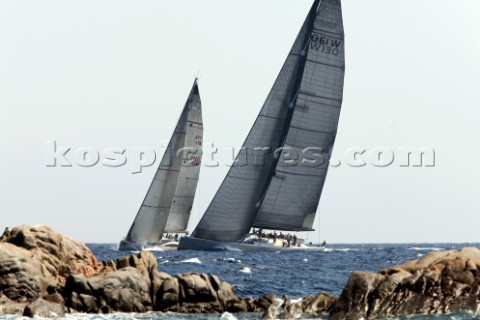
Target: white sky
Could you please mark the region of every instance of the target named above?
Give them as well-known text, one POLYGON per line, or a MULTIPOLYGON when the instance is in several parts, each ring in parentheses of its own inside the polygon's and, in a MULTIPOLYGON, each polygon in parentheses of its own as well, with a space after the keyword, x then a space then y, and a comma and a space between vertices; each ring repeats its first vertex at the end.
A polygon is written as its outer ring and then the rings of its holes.
MULTIPOLYGON (((129 166, 118 168, 97 167, 46 168, 45 163, 45 141, 56 140, 59 147, 91 147, 101 151, 109 147, 150 147, 160 151, 161 142, 169 139, 197 71, 201 72, 200 89, 203 104, 204 142, 213 142, 219 147, 240 146, 254 121, 309 9, 312 0, 256 0, 60 1, 8 0, 0 2, 0 170, 0 227, 28 224, 47 224, 68 235, 89 242, 118 242, 126 233, 146 192, 155 170, 155 165, 133 176, 129 166)), ((331 243, 397 242, 477 242, 480 222, 479 172, 480 64, 480 2, 476 0, 343 0, 346 41, 346 74, 343 106, 334 155, 339 159, 351 147, 375 148, 430 147, 436 150, 436 166, 432 168, 400 168, 397 164, 381 169, 368 165, 362 168, 343 166, 330 169, 320 204, 316 222, 317 231, 308 235, 311 241, 326 240, 331 243)), ((190 225, 191 231, 205 210, 228 169, 223 165, 217 168, 203 167, 190 225)))

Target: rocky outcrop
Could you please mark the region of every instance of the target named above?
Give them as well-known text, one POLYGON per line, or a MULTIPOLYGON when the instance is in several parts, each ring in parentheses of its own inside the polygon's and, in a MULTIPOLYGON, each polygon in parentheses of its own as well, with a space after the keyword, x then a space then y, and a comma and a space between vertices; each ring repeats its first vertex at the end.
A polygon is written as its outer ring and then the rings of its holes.
POLYGON ((96 272, 100 266, 95 257, 83 243, 73 240, 58 233, 46 226, 21 226, 9 231, 8 228, 0 238, 0 291, 9 298, 16 301, 30 301, 48 294, 48 290, 53 291, 61 288, 64 284, 68 275, 79 273, 89 277, 96 272))
POLYGON ((24 309, 28 303, 26 302, 19 302, 10 300, 9 298, 4 295, 0 293, 0 315, 7 314, 13 314, 22 315, 24 309))
POLYGON ((88 277, 96 273, 100 265, 94 255, 86 245, 79 241, 74 240, 59 233, 46 226, 41 225, 39 226, 22 226, 14 228, 10 231, 6 230, 0 239, 0 243, 8 243, 12 244, 18 248, 22 248, 28 250, 32 259, 41 261, 44 268, 45 273, 50 276, 58 283, 64 283, 69 274, 80 273, 88 277))
POLYGON ((220 281, 218 277, 214 275, 195 273, 188 273, 168 278, 164 280, 157 294, 157 310, 181 312, 186 313, 200 313, 231 312, 252 311, 252 305, 245 300, 234 294, 232 286, 228 283, 220 281))
POLYGON ((98 262, 89 249, 83 244, 62 235, 45 226, 21 226, 5 232, 0 239, 0 314, 16 314, 34 317, 61 317, 65 311, 92 313, 167 311, 189 313, 258 312, 265 311, 265 318, 289 317, 307 312, 313 314, 323 313, 332 305, 335 298, 323 293, 314 298, 310 296, 298 301, 290 301, 287 296, 282 300, 271 294, 260 298, 242 298, 236 295, 231 284, 222 281, 215 275, 196 273, 189 273, 173 276, 159 271, 155 256, 149 252, 145 252, 120 258, 115 261, 106 261, 98 262))
POLYGON ((23 312, 23 316, 29 317, 56 318, 65 317, 65 309, 62 305, 42 299, 38 299, 33 302, 29 304, 24 308, 23 312))
POLYGON ((191 273, 173 276, 157 271, 157 263, 155 257, 149 252, 142 252, 138 254, 121 258, 117 260, 113 267, 106 271, 102 271, 91 277, 87 278, 81 274, 71 275, 67 280, 64 292, 67 307, 83 312, 95 313, 126 312, 169 311, 189 313, 206 313, 232 311, 248 311, 248 304, 242 299, 235 295, 231 285, 221 281, 214 275, 191 273))
POLYGON ((242 299, 235 294, 231 285, 222 281, 214 275, 194 273, 172 276, 158 271, 157 260, 153 254, 146 252, 120 258, 116 261, 108 261, 98 262, 89 249, 83 244, 62 235, 45 226, 20 226, 10 231, 6 230, 0 238, 0 314, 11 313, 29 316, 52 317, 62 316, 62 312, 71 311, 94 313, 126 312, 169 311, 192 313, 232 312, 264 310, 263 304, 257 305, 255 299, 242 299))
POLYGON ((134 255, 118 259, 116 263, 112 262, 105 264, 103 270, 88 278, 81 274, 73 274, 68 277, 64 290, 64 294, 67 306, 73 309, 83 312, 96 313, 100 312, 104 313, 108 313, 117 311, 122 312, 145 312, 153 310, 153 303, 155 295, 155 288, 159 287, 160 278, 158 277, 157 264, 155 257, 150 252, 142 252, 137 255, 134 255))
POLYGON ((46 290, 49 284, 50 277, 44 275, 45 271, 41 261, 34 259, 29 251, 15 246, 9 243, 0 243, 0 292, 10 299, 20 302, 24 302, 39 298, 42 293, 46 293, 46 290))
POLYGON ((479 311, 480 301, 480 286, 479 282, 480 252, 477 248, 463 248, 465 249, 430 253, 418 260, 413 261, 374 273, 366 272, 353 272, 339 299, 331 308, 330 317, 335 320, 343 319, 376 318, 380 317, 416 314, 430 314, 447 313, 465 310, 479 311))
POLYGON ((97 313, 165 311, 188 313, 258 312, 264 312, 263 319, 297 318, 304 314, 316 316, 327 314, 334 320, 384 317, 415 314, 446 313, 462 310, 480 311, 480 250, 473 248, 431 253, 420 259, 374 273, 368 272, 353 272, 340 298, 322 292, 315 297, 310 296, 292 301, 287 295, 279 298, 272 294, 257 298, 242 298, 236 295, 231 284, 222 281, 214 275, 193 272, 174 276, 159 271, 155 256, 148 251, 120 258, 116 261, 106 261, 98 262, 89 249, 83 244, 62 235, 45 226, 21 226, 5 232, 0 238, 0 314, 15 314, 33 317, 62 317, 69 312, 97 313))

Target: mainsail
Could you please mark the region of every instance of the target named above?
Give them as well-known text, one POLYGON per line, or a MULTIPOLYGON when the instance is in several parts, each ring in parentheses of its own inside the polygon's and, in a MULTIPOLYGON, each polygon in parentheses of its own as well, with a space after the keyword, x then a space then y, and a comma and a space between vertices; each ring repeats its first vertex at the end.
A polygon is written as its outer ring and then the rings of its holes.
POLYGON ((344 35, 340 0, 316 0, 313 5, 275 82, 260 112, 237 157, 236 165, 231 168, 204 215, 192 235, 196 238, 229 242, 242 240, 252 227, 296 231, 311 230, 326 175, 331 152, 336 134, 342 100, 345 65, 344 58, 344 35), (293 157, 295 164, 290 163, 293 157))
POLYGON ((131 242, 145 242, 154 243, 160 241, 164 232, 184 232, 187 226, 199 177, 203 131, 201 103, 197 81, 195 81, 176 127, 144 200, 128 233, 126 239, 131 242))

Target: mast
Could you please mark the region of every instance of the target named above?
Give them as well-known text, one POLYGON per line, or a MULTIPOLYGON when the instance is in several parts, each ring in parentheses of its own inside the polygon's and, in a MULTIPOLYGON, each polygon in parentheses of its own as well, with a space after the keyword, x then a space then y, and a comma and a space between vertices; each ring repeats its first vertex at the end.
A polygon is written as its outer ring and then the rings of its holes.
MULTIPOLYGON (((198 180, 198 174, 199 166, 196 166, 197 170, 193 172, 194 175, 185 176, 186 171, 183 167, 186 155, 184 150, 191 140, 189 137, 189 132, 197 131, 200 135, 200 142, 202 138, 203 126, 201 122, 201 103, 198 88, 197 80, 196 78, 172 136, 157 170, 150 185, 149 189, 141 205, 133 223, 127 235, 126 240, 133 242, 157 242, 161 240, 165 228, 174 203, 179 182, 188 178, 196 179, 194 183, 194 188, 189 190, 192 195, 192 202, 196 187, 196 180, 198 180), (200 122, 191 120, 193 116, 200 119, 200 122)), ((186 218, 188 223, 189 210, 186 218)))

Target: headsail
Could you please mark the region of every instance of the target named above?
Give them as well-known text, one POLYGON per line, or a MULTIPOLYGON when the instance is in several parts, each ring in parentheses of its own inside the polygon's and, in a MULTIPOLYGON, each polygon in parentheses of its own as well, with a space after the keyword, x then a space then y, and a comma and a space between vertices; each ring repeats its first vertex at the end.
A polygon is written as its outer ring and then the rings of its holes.
POLYGON ((159 242, 167 225, 172 232, 185 230, 188 220, 199 176, 203 130, 201 104, 197 81, 196 79, 176 127, 144 200, 128 233, 126 239, 132 242, 159 242))
POLYGON ((307 147, 328 147, 328 155, 323 154, 328 163, 330 150, 335 136, 341 101, 344 73, 343 32, 340 0, 322 0, 316 0, 298 35, 283 67, 235 161, 245 165, 233 165, 192 236, 197 238, 229 242, 241 240, 249 231, 252 225, 290 230, 307 229, 311 228, 326 173, 326 165, 313 168, 283 168, 282 158, 274 158, 274 152, 277 148, 289 146, 297 150, 307 147), (339 40, 338 45, 332 48, 332 43, 323 43, 327 41, 339 40), (299 186, 306 187, 307 191, 299 195, 299 186), (294 198, 287 209, 280 206, 294 198), (291 187, 293 195, 286 195, 291 187))

